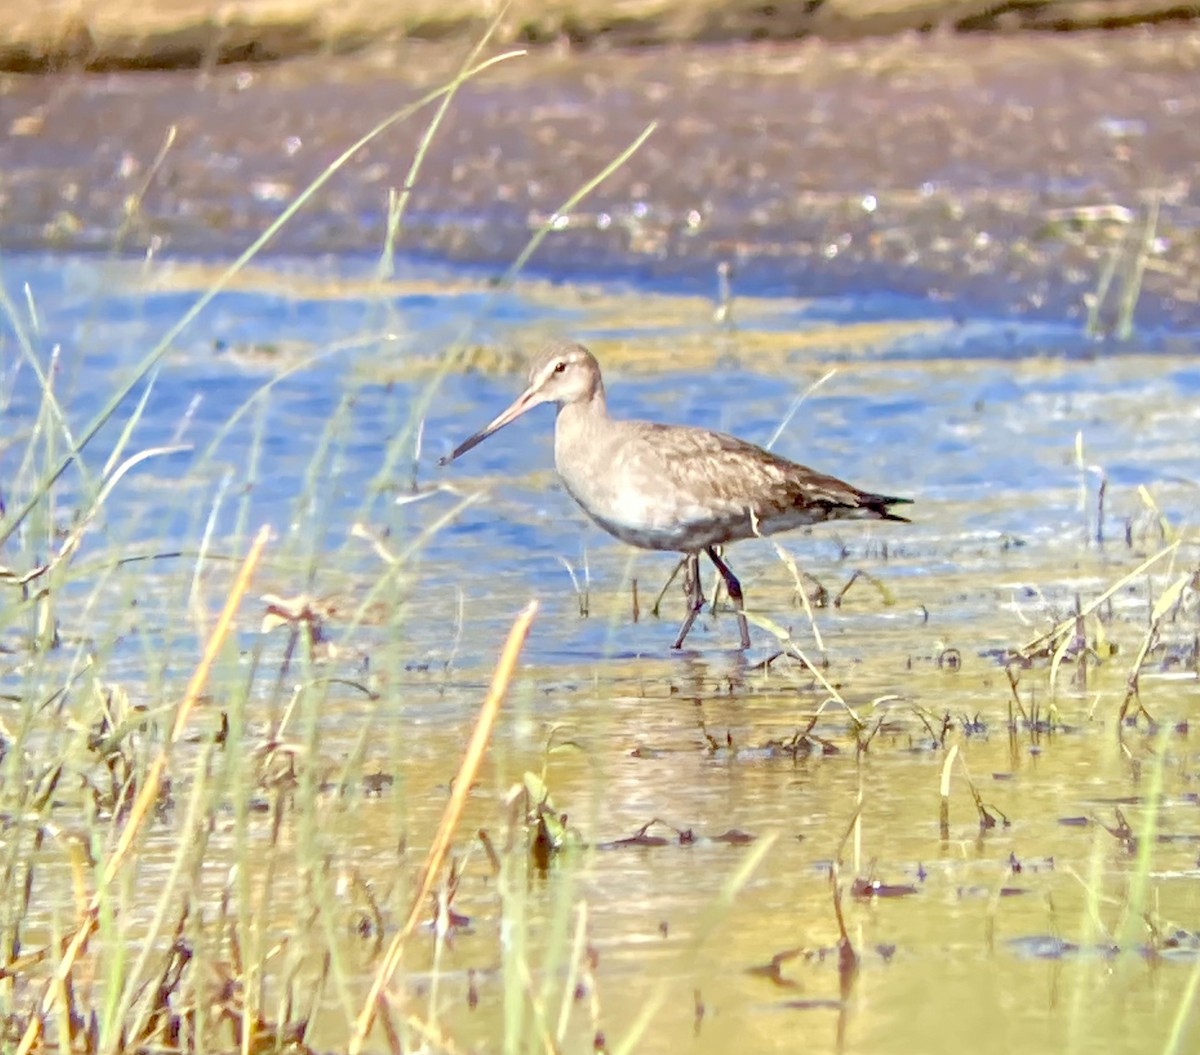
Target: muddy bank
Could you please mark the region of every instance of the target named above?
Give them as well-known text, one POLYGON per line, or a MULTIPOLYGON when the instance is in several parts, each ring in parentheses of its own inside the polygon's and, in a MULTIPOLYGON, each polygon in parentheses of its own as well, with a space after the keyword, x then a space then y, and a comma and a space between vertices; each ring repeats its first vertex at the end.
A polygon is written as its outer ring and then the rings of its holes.
MULTIPOLYGON (((0 0, 0 70, 42 72, 64 69, 179 69, 229 63, 273 61, 305 55, 356 52, 388 41, 464 39, 481 33, 496 6, 483 0, 423 0, 395 5, 356 0, 331 5, 325 0, 166 0, 149 6, 140 0, 105 0, 87 5, 32 5, 16 0, 0 0)), ((514 0, 496 32, 500 42, 628 46, 817 38, 840 40, 935 29, 986 31, 1106 29, 1196 17, 1197 5, 1176 0, 860 0, 819 0, 810 3, 764 4, 755 0, 548 0, 514 0)))
MULTIPOLYGON (((511 263, 537 227, 654 120, 659 128, 636 156, 558 224, 533 263, 558 278, 607 276, 713 294, 718 264, 732 264, 734 292, 808 297, 875 290, 1011 313, 1113 321, 1123 288, 1138 294, 1139 325, 1195 326, 1200 320, 1200 220, 1194 192, 1200 132, 1194 87, 1200 36, 1193 28, 1118 33, 905 36, 837 45, 815 42, 576 54, 547 49, 505 62, 462 89, 435 139, 409 200, 398 251, 502 268, 511 263)), ((381 54, 194 72, 0 78, 6 179, 0 190, 0 242, 4 247, 227 255, 242 250, 359 135, 453 73, 464 47, 408 43, 381 54)), ((402 186, 427 118, 423 113, 363 148, 284 230, 271 251, 379 255, 385 240, 389 189, 402 186)))

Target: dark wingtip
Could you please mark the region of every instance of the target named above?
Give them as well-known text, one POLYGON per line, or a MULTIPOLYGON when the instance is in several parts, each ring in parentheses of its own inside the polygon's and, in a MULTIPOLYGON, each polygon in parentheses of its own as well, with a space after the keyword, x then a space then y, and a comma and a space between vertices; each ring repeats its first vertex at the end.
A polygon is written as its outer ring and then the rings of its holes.
POLYGON ((877 514, 880 519, 896 522, 911 523, 911 519, 892 513, 889 507, 896 505, 913 504, 913 499, 873 494, 863 495, 863 505, 873 512, 877 514))

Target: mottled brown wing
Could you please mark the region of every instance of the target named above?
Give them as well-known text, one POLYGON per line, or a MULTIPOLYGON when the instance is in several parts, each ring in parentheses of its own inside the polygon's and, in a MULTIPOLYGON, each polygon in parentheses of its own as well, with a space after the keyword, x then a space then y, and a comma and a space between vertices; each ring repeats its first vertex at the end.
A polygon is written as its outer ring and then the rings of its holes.
POLYGON ((645 449, 654 451, 655 469, 663 475, 665 484, 691 495, 695 501, 734 512, 750 508, 762 519, 796 510, 805 510, 815 521, 852 515, 904 521, 887 508, 909 500, 865 492, 832 476, 815 471, 731 435, 692 427, 639 423, 654 442, 645 449))

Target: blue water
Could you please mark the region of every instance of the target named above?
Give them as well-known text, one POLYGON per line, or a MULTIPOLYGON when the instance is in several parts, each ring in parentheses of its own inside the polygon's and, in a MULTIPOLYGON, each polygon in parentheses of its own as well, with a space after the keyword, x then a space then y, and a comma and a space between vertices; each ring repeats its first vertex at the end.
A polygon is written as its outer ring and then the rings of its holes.
MULTIPOLYGON (((1083 433, 1087 461, 1104 467, 1113 525, 1140 515, 1137 487, 1161 488, 1164 511, 1182 520, 1194 514, 1200 470, 1190 438, 1200 426, 1200 373, 1172 351, 1195 346, 1190 334, 1154 334, 1129 346, 1097 345, 1070 324, 974 318, 951 320, 938 307, 889 295, 787 303, 747 324, 774 335, 867 319, 950 321, 927 335, 898 337, 849 360, 838 349, 805 351, 789 358, 788 374, 754 369, 751 354, 714 369, 691 369, 685 357, 666 356, 655 374, 610 368, 606 376, 614 414, 708 425, 766 444, 796 397, 833 364, 839 372, 808 399, 775 445, 777 452, 871 488, 914 497, 913 527, 859 536, 833 527, 799 544, 820 566, 886 539, 909 559, 889 569, 903 576, 946 561, 945 546, 978 535, 1059 539, 1080 534, 1080 481, 1094 490, 1098 475, 1081 474, 1075 460, 1076 434, 1083 433)), ((107 540, 127 546, 174 543, 194 551, 212 514, 217 542, 240 549, 234 530, 269 522, 312 572, 317 554, 341 552, 347 569, 370 570, 374 557, 347 537, 355 519, 387 532, 396 548, 451 509, 457 497, 441 492, 406 506, 393 504, 414 485, 412 445, 405 446, 390 477, 379 479, 388 444, 407 430, 429 372, 405 373, 406 356, 430 365, 455 339, 522 346, 549 332, 653 342, 686 330, 618 325, 571 300, 557 304, 543 286, 499 292, 464 281, 462 273, 402 262, 397 294, 383 299, 362 291, 311 295, 313 277, 364 278, 363 265, 332 260, 272 262, 272 282, 221 293, 186 330, 153 372, 154 388, 126 453, 184 442, 192 449, 147 460, 118 485, 104 529, 107 540), (280 349, 279 357, 244 354, 257 346, 280 349), (222 437, 226 422, 250 401, 255 402, 222 437), (302 369, 278 379, 279 367, 309 361, 302 369), (404 279, 420 280, 420 289, 404 293, 404 279)), ((552 410, 541 407, 445 470, 435 460, 509 403, 524 381, 520 374, 465 373, 447 375, 425 418, 416 487, 489 492, 422 544, 419 578, 443 602, 460 589, 500 619, 535 592, 569 612, 576 602, 564 559, 582 576, 586 562, 608 589, 626 572, 630 552, 591 527, 553 480, 552 410)), ((14 315, 44 370, 58 348, 54 386, 73 436, 80 434, 135 366, 192 304, 199 291, 148 288, 135 261, 39 255, 0 260, 0 278, 14 307, 0 323, 6 436, 17 438, 0 452, 0 485, 11 513, 36 477, 19 471, 41 398, 33 371, 20 352, 14 315), (26 309, 26 285, 36 307, 36 325, 26 309)), ((94 482, 145 386, 142 382, 83 454, 89 479, 94 482)), ((637 651, 645 630, 590 621, 576 647, 637 651)), ((643 557, 634 573, 657 588, 671 568, 670 558, 643 557)), ((82 477, 72 468, 58 486, 63 511, 83 493, 82 477)), ((754 569, 773 559, 764 547, 744 546, 737 557, 754 569)))
MULTIPOLYGON (((614 333, 607 312, 554 302, 543 286, 465 291, 459 273, 390 298, 313 291, 307 280, 319 263, 216 298, 163 359, 127 453, 182 441, 192 449, 144 461, 118 483, 54 597, 62 647, 35 655, 36 612, 11 598, 0 623, 0 643, 18 657, 0 673, 0 685, 13 700, 60 698, 81 734, 97 708, 91 682, 62 677, 83 670, 160 714, 182 693, 236 560, 262 522, 275 532, 234 631, 242 670, 261 649, 248 715, 253 759, 294 685, 310 677, 322 698, 317 765, 336 775, 371 721, 365 765, 396 772, 399 788, 327 834, 345 859, 394 872, 395 846, 415 810, 440 810, 446 781, 513 616, 533 597, 541 604, 491 748, 498 767, 479 787, 549 763, 548 744, 576 746, 552 764, 553 795, 594 843, 626 835, 657 815, 711 836, 727 829, 784 833, 735 911, 746 913, 745 952, 721 951, 704 998, 759 1014, 770 991, 745 970, 790 941, 775 922, 795 909, 798 876, 829 899, 826 870, 864 785, 872 871, 896 881, 920 870, 921 884, 900 917, 885 899, 867 909, 869 932, 899 948, 905 964, 872 967, 875 995, 906 1022, 951 952, 954 979, 983 954, 1011 980, 1012 960, 980 952, 977 910, 1016 857, 1051 853, 1081 875, 1097 852, 1091 835, 1064 846, 1056 817, 1105 810, 1115 787, 1136 811, 1138 769, 1125 762, 1127 744, 1149 756, 1149 735, 1100 736, 1093 691, 1070 688, 1064 662, 1055 705, 1093 736, 1057 733, 1040 745, 1001 731, 1010 691, 998 658, 1095 596, 1160 547, 1140 487, 1175 526, 1194 524, 1199 504, 1200 373, 1186 355, 1091 344, 1069 327, 978 318, 855 352, 799 341, 767 367, 708 321, 623 322, 623 340, 659 348, 657 370, 610 362, 605 375, 613 413, 720 427, 766 444, 801 393, 835 367, 783 429, 774 449, 865 486, 913 498, 912 524, 827 525, 777 540, 834 594, 858 571, 868 574, 842 606, 817 612, 829 678, 859 714, 888 726, 861 755, 840 708, 823 716, 817 732, 841 754, 790 763, 761 746, 793 736, 828 693, 802 670, 754 669, 776 644, 765 627, 753 626, 754 649, 742 656, 731 614, 702 615, 682 654, 669 651, 682 612, 676 586, 657 620, 648 611, 672 567, 671 555, 635 553, 589 524, 552 476, 552 409, 541 406, 445 469, 436 460, 508 404, 524 382, 519 373, 450 372, 426 413, 419 460, 409 440, 389 475, 381 471, 390 444, 407 433, 434 361, 455 339, 526 346, 556 328, 599 346, 614 333), (324 628, 340 652, 279 674, 287 633, 259 634, 263 594, 345 595, 347 613, 380 583, 378 619, 324 628), (942 759, 922 715, 978 715, 997 735, 957 739, 983 795, 1015 824, 982 834, 957 776, 953 842, 937 838, 932 804, 942 759), (708 367, 670 353, 669 341, 709 334, 730 352, 708 367), (358 521, 393 555, 414 548, 395 583, 373 548, 350 533, 358 521), (1106 549, 1090 543, 1099 474, 1108 481, 1106 549), (184 551, 108 574, 97 558, 184 551), (196 552, 212 520, 210 553, 191 597, 196 552), (962 655, 962 672, 937 666, 945 647, 962 655), (479 500, 439 525, 465 494, 479 500)), ((198 294, 147 290, 132 263, 39 257, 4 260, 0 274, 15 308, 0 327, 0 484, 11 515, 36 482, 47 433, 64 449, 60 426, 36 426, 43 395, 16 337, 19 326, 53 379, 70 434, 77 436, 198 294), (23 308, 23 282, 37 307, 36 326, 23 308)), ((596 907, 607 990, 644 988, 651 928, 669 917, 674 935, 689 899, 714 899, 738 857, 697 844, 682 854, 623 854, 577 882, 596 907)), ((727 554, 746 588, 749 612, 772 619, 815 657, 818 645, 770 546, 749 540, 727 554)), ((1160 567, 1117 592, 1103 635, 1121 646, 1106 666, 1108 713, 1167 578, 1160 567)), ((85 453, 86 478, 72 467, 55 489, 55 521, 67 529, 144 387, 141 383, 85 453)), ((857 319, 844 301, 756 313, 749 324, 778 336, 857 319)), ((1169 729, 1196 704, 1196 680, 1156 683, 1158 655, 1146 667, 1142 693, 1169 729)), ((35 517, 4 547, 3 564, 25 570, 62 540, 34 536, 35 517)), ((1181 850, 1164 865, 1162 887, 1187 919, 1194 887, 1181 850)), ((1194 599, 1161 634, 1184 663, 1195 634, 1194 599)), ((494 964, 492 906, 473 925, 488 947, 455 946, 451 953, 494 964)), ((940 320, 926 305, 874 302, 877 319, 940 320)), ((1159 822, 1187 828, 1191 799, 1168 794, 1159 822)), ((215 729, 228 678, 193 718, 193 729, 215 729)), ((1052 698, 1038 669, 1019 686, 1024 700, 1052 698)), ((833 967, 807 963, 808 978, 833 986, 833 967)), ((548 884, 530 888, 539 913, 548 884)), ((175 830, 152 828, 174 851, 175 830)), ((457 904, 480 894, 469 879, 457 904)), ((1038 889, 1030 871, 1009 880, 1038 889)), ((41 707, 44 727, 64 722, 41 707)))

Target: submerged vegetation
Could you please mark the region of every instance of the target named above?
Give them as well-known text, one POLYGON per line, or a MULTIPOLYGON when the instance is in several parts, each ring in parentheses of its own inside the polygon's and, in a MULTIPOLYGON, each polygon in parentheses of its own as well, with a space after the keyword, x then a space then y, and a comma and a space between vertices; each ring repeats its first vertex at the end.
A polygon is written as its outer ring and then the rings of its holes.
MULTIPOLYGON (((481 60, 482 43, 455 79, 360 138, 173 322, 81 425, 64 383, 95 398, 96 379, 42 336, 49 324, 29 284, 6 272, 3 462, 3 652, 0 1026, 7 1050, 26 1052, 578 1051, 793 1050, 798 1020, 815 1050, 1010 1050, 1012 1046, 1172 1053, 1195 1049, 1200 948, 1195 769, 1188 728, 1200 674, 1200 552, 1181 510, 1195 507, 1194 482, 1163 480, 1169 502, 1111 476, 1080 437, 1065 457, 1080 480, 1072 525, 1048 517, 1032 540, 970 525, 1002 520, 1006 499, 970 508, 951 491, 925 498, 909 538, 835 537, 836 556, 804 571, 782 542, 752 622, 774 653, 753 667, 725 659, 729 614, 715 614, 710 657, 629 656, 612 642, 643 614, 637 579, 606 556, 598 589, 587 564, 534 604, 494 586, 494 564, 432 567, 425 554, 487 496, 417 479, 437 385, 466 364, 471 321, 414 386, 362 492, 346 496, 338 482, 363 445, 353 426, 362 391, 348 385, 326 421, 273 417, 276 387, 342 347, 287 362, 200 440, 190 405, 162 426, 159 379, 197 319, 356 150, 395 124, 436 108, 390 211, 378 277, 391 275, 411 187, 459 87, 510 56, 481 60), (285 430, 308 430, 313 446, 295 492, 270 499, 273 531, 260 523, 285 430), (531 645, 560 637, 570 660, 531 645), (496 611, 469 620, 466 604, 496 611)), ((497 288, 509 286, 545 237, 651 134, 649 129, 538 227, 497 288)), ((1134 290, 1147 253, 1130 242, 1123 289, 1134 290)), ((986 428, 956 407, 955 429, 982 444, 986 428)), ((743 349, 778 349, 778 334, 748 335, 743 349)), ((1016 391, 1012 413, 1028 428, 1037 414, 1016 391)), ((906 374, 884 373, 885 407, 906 374)))

